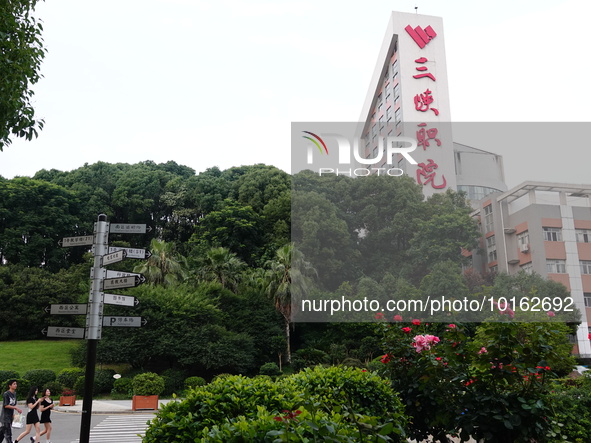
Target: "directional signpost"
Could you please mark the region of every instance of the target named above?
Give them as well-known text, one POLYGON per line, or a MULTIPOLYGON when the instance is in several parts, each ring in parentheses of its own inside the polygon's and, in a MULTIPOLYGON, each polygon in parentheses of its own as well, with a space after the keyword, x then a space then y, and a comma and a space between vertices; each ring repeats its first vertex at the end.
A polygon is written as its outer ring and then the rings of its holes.
POLYGON ((79 339, 83 339, 85 334, 85 329, 83 328, 58 327, 53 326, 49 326, 42 331, 48 337, 66 338, 79 339))
POLYGON ((143 234, 151 231, 151 227, 147 227, 146 224, 137 224, 119 223, 111 224, 110 227, 109 232, 112 233, 138 234, 143 234))
POLYGON ((142 274, 129 272, 110 270, 106 270, 106 273, 105 278, 109 279, 125 277, 133 277, 137 276, 141 279, 143 278, 142 274))
POLYGON ((125 259, 127 254, 125 250, 121 250, 119 251, 112 252, 108 254, 107 254, 102 257, 102 266, 106 266, 106 265, 122 261, 124 259, 125 259))
POLYGON ((114 305, 124 306, 128 306, 133 307, 138 305, 140 301, 135 298, 136 297, 118 295, 112 294, 103 294, 103 300, 105 304, 114 305))
POLYGON ((146 324, 147 320, 143 319, 140 317, 132 317, 110 316, 104 316, 103 319, 103 326, 128 327, 140 327, 146 324))
POLYGON ((87 236, 69 237, 65 237, 59 242, 60 246, 65 247, 70 247, 88 245, 93 245, 94 241, 94 235, 85 235, 87 236))
MULTIPOLYGON (((88 342, 84 392, 92 393, 95 375, 97 343, 101 336, 103 326, 128 327, 140 327, 146 324, 148 320, 138 317, 103 316, 103 304, 134 307, 140 302, 134 297, 111 294, 104 294, 105 290, 135 287, 145 282, 145 277, 140 274, 109 270, 102 267, 119 262, 127 258, 146 259, 151 256, 150 250, 107 246, 109 233, 124 234, 144 234, 153 230, 145 224, 109 223, 106 215, 100 214, 94 226, 94 235, 63 238, 59 243, 62 247, 92 246, 94 263, 90 273, 91 287, 88 304, 53 304, 44 308, 48 314, 67 315, 79 314, 86 315, 86 328, 81 328, 49 326, 42 331, 47 337, 74 338, 86 338, 88 342)), ((89 443, 92 408, 92 395, 84 395, 79 443, 89 443)))
POLYGON ((113 247, 109 247, 109 253, 115 252, 121 250, 126 250, 126 258, 142 259, 146 259, 151 257, 151 252, 145 249, 131 248, 113 247))
POLYGON ((88 305, 86 304, 52 304, 44 309, 46 313, 53 315, 83 315, 87 313, 87 309, 88 305))
POLYGON ((145 281, 145 278, 141 275, 131 276, 113 278, 108 278, 103 280, 103 290, 111 289, 124 288, 134 287, 139 285, 145 281))

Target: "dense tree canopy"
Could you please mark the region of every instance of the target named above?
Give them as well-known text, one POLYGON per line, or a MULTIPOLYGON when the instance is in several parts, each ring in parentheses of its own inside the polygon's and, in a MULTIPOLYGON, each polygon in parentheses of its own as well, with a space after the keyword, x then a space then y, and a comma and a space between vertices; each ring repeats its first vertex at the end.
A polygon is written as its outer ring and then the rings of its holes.
MULTIPOLYGON (((294 304, 310 294, 323 298, 358 297, 394 300, 423 299, 433 295, 457 298, 487 295, 512 297, 517 289, 523 293, 565 297, 564 286, 525 276, 503 277, 461 275, 462 248, 472 249, 478 233, 463 195, 450 192, 424 199, 420 187, 406 177, 367 177, 360 179, 332 176, 320 177, 307 171, 291 176, 273 166, 255 165, 220 170, 213 167, 197 175, 193 169, 171 162, 160 164, 148 161, 131 165, 100 162, 71 171, 41 170, 32 178, 0 179, 0 301, 5 308, 0 315, 0 339, 39 339, 45 325, 84 326, 83 316, 46 316, 42 309, 53 303, 86 303, 89 289, 90 246, 62 248, 59 241, 64 237, 92 234, 97 215, 104 212, 111 223, 144 223, 152 229, 141 235, 109 234, 109 243, 113 246, 149 249, 152 255, 146 260, 127 259, 107 266, 111 271, 143 273, 149 282, 141 287, 116 291, 139 299, 138 307, 105 306, 105 315, 141 316, 149 322, 143 328, 103 328, 98 361, 106 363, 129 363, 136 367, 179 368, 208 377, 219 372, 256 373, 263 363, 287 361, 293 352, 293 366, 329 362, 362 365, 380 354, 380 346, 368 323, 302 324, 294 304)), ((375 314, 364 312, 359 321, 373 321, 375 314)))
POLYGON ((32 15, 38 0, 2 0, 0 8, 0 151, 12 142, 11 137, 23 137, 29 140, 38 135, 38 130, 43 128, 44 121, 36 117, 31 102, 34 93, 31 88, 41 77, 39 70, 46 51, 43 46, 42 29, 41 22, 32 15))

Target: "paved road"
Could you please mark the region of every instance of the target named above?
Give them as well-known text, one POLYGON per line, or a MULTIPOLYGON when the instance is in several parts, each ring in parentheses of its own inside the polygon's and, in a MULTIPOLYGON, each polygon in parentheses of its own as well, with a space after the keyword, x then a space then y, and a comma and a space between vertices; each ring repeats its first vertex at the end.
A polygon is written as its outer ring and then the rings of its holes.
MULTIPOLYGON (((118 414, 106 416, 102 421, 91 428, 90 435, 90 442, 95 443, 121 442, 122 443, 141 443, 141 436, 143 436, 147 427, 147 423, 154 415, 139 414, 135 415, 118 414)), ((79 438, 70 442, 72 443, 79 443, 79 438)))
MULTIPOLYGON (((147 426, 147 422, 154 417, 154 413, 133 413, 125 414, 120 413, 116 414, 93 414, 91 420, 91 426, 90 439, 91 443, 110 442, 133 443, 139 443, 142 439, 137 434, 143 435, 147 426)), ((81 415, 74 413, 52 413, 53 429, 51 439, 52 443, 79 443, 80 431, 81 415)), ((28 443, 28 437, 34 435, 32 431, 23 441, 28 443)), ((41 442, 45 443, 45 438, 43 435, 41 442)))

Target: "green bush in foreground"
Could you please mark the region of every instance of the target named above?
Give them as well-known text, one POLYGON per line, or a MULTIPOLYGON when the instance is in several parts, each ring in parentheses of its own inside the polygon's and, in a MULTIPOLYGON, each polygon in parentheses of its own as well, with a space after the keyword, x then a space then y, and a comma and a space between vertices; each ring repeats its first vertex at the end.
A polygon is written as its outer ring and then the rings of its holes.
POLYGON ((207 385, 189 391, 184 401, 169 403, 160 410, 148 429, 143 443, 153 443, 165 441, 229 442, 324 441, 351 442, 374 441, 405 441, 405 429, 407 421, 402 404, 389 386, 389 382, 373 373, 365 372, 357 368, 335 367, 323 368, 317 367, 274 381, 264 377, 249 378, 241 376, 232 376, 218 379, 207 385))
POLYGON ((566 441, 576 443, 583 443, 589 441, 589 434, 591 427, 591 376, 585 376, 577 380, 567 379, 558 380, 552 384, 551 391, 547 397, 547 401, 551 404, 554 411, 553 420, 559 423, 559 432, 551 432, 548 436, 548 442, 562 442, 566 441))

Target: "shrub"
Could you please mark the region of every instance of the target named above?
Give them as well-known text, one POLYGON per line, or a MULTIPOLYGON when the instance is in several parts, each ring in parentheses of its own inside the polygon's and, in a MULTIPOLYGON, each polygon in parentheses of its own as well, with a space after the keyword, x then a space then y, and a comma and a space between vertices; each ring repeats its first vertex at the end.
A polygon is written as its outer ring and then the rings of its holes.
MULTIPOLYGON (((18 401, 25 400, 26 400, 29 390, 32 385, 29 380, 22 378, 18 378, 20 379, 16 379, 17 383, 17 385, 16 396, 18 401)), ((3 384, 6 386, 6 383, 3 384)))
POLYGON ((164 379, 156 373, 150 372, 145 372, 147 373, 142 373, 135 376, 132 383, 134 395, 140 395, 144 396, 151 395, 160 395, 164 390, 165 386, 164 379))
POLYGON ((547 400, 553 407, 554 413, 553 422, 559 423, 560 432, 550 432, 549 442, 569 441, 574 442, 583 442, 588 440, 589 434, 589 429, 591 429, 591 379, 584 377, 576 380, 560 380, 553 383, 551 392, 548 396, 547 400))
POLYGON ((85 376, 83 375, 77 378, 75 382, 73 387, 73 391, 78 395, 84 397, 85 393, 85 376))
POLYGON ((325 368, 318 366, 314 368, 307 368, 299 373, 292 376, 296 386, 304 393, 311 403, 320 403, 327 412, 334 410, 346 412, 350 414, 359 414, 377 417, 396 419, 400 425, 404 425, 404 408, 397 395, 390 387, 390 383, 375 374, 354 368, 341 366, 325 368))
POLYGON ((221 373, 216 375, 215 375, 212 380, 212 382, 215 381, 226 378, 234 376, 232 374, 226 373, 221 373))
POLYGON ((56 381, 64 387, 70 388, 74 388, 75 384, 79 377, 84 376, 85 371, 80 368, 66 368, 62 370, 57 374, 56 381))
POLYGON ((369 441, 405 441, 403 428, 406 422, 400 402, 389 387, 389 383, 376 375, 351 368, 319 368, 304 373, 281 378, 275 381, 266 376, 251 378, 240 376, 229 376, 215 380, 209 384, 190 391, 184 401, 169 403, 159 410, 146 433, 144 443, 167 441, 205 441, 217 443, 236 441, 341 441, 346 442, 369 441), (338 393, 351 377, 359 387, 346 386, 343 396, 338 393), (384 416, 366 415, 362 412, 384 411, 384 416), (315 387, 331 385, 319 393, 313 392, 315 387), (342 405, 343 400, 350 402, 346 408, 342 405), (309 381, 314 388, 305 387, 309 381))
POLYGON ((100 369, 95 371, 95 376, 93 394, 104 394, 112 392, 114 381, 113 375, 117 372, 111 369, 100 369))
POLYGON ((281 375, 282 373, 277 364, 273 362, 263 364, 260 368, 259 373, 260 375, 277 376, 281 375))
MULTIPOLYGON (((100 369, 95 371, 95 376, 93 388, 93 396, 99 394, 106 394, 111 392, 113 388, 113 384, 115 380, 113 377, 115 371, 111 369, 100 369)), ((85 396, 85 377, 84 375, 77 378, 73 388, 76 394, 81 396, 85 396)))
POLYGON ((44 369, 33 369, 35 370, 30 370, 26 372, 22 377, 29 380, 32 386, 36 386, 40 389, 41 387, 46 385, 47 383, 52 382, 56 380, 56 374, 52 370, 44 369))
POLYGON ((163 379, 164 377, 165 386, 164 390, 162 394, 166 396, 170 396, 174 393, 181 393, 184 389, 184 382, 186 378, 186 372, 176 369, 166 369, 162 374, 163 379))
POLYGON ((56 381, 51 381, 44 385, 40 386, 39 387, 39 392, 38 397, 41 397, 46 389, 50 389, 51 395, 51 397, 55 398, 61 394, 63 390, 63 386, 59 383, 56 381))
POLYGON ((194 388, 206 385, 207 384, 205 379, 201 377, 197 376, 191 376, 186 379, 184 383, 185 388, 188 389, 194 388))
POLYGON ((121 395, 126 398, 130 398, 133 394, 133 380, 130 378, 122 378, 115 380, 113 384, 113 388, 112 392, 115 394, 121 395))
POLYGON ((10 370, 0 370, 0 381, 2 384, 1 389, 3 393, 6 389, 6 384, 9 380, 14 379, 19 379, 21 375, 14 371, 10 370))

